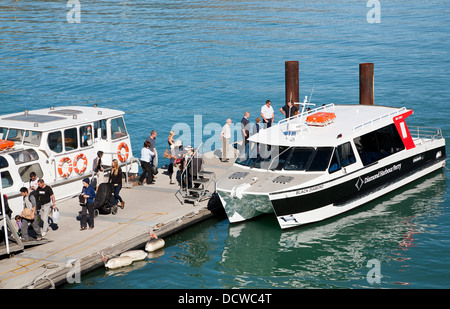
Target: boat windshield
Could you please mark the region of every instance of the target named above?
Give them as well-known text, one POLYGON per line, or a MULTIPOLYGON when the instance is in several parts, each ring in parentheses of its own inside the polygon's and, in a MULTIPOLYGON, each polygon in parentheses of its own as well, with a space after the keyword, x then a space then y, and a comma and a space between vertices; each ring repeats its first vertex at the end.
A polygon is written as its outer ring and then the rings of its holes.
POLYGON ((251 142, 249 142, 246 146, 241 152, 236 161, 237 164, 254 168, 265 169, 281 169, 285 162, 290 151, 291 147, 283 147, 273 146, 251 142))
POLYGON ((270 146, 262 144, 258 144, 250 142, 240 154, 236 161, 237 164, 254 168, 275 170, 298 171, 304 171, 311 172, 324 171, 328 168, 332 152, 333 154, 333 147, 320 147, 316 148, 310 147, 298 147, 276 146, 270 146))

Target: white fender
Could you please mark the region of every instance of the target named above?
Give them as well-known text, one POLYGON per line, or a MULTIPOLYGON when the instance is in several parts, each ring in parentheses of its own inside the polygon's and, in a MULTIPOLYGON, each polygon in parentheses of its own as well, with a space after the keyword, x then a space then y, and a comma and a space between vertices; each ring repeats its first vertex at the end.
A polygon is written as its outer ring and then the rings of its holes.
POLYGON ((110 259, 105 263, 105 267, 109 269, 114 269, 122 267, 131 265, 133 261, 131 257, 127 256, 120 256, 122 257, 118 257, 110 259))
POLYGON ((147 253, 143 250, 131 250, 121 254, 120 257, 122 257, 127 256, 131 258, 133 262, 136 261, 143 260, 147 257, 147 253))
POLYGON ((165 242, 163 239, 159 238, 153 238, 149 240, 145 246, 145 251, 149 252, 153 252, 164 247, 165 243, 165 242))

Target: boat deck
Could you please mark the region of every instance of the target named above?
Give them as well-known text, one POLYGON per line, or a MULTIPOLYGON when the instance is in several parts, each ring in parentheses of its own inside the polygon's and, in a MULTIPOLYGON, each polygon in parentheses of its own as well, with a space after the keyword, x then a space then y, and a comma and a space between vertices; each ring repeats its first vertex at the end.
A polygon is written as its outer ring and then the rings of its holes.
MULTIPOLYGON (((209 218, 213 215, 207 208, 208 200, 201 202, 196 206, 190 203, 180 204, 175 195, 179 185, 169 183, 169 178, 161 168, 154 185, 134 186, 130 188, 123 188, 120 194, 125 202, 124 210, 119 208, 117 215, 100 215, 95 218, 95 228, 91 230, 80 231, 80 222, 78 216, 81 209, 76 198, 71 198, 64 201, 57 202, 57 206, 60 211, 60 218, 56 230, 50 229, 45 238, 50 241, 40 245, 26 247, 23 251, 16 252, 10 257, 4 254, 0 259, 0 288, 47 288, 65 283, 68 276, 74 276, 77 266, 82 274, 99 267, 105 267, 101 257, 101 252, 108 256, 114 256, 131 249, 143 248, 150 239, 150 232, 152 228, 158 237, 163 238, 201 220, 209 218)), ((232 160, 223 164, 217 157, 205 156, 205 170, 216 172, 217 178, 233 164, 232 160)))

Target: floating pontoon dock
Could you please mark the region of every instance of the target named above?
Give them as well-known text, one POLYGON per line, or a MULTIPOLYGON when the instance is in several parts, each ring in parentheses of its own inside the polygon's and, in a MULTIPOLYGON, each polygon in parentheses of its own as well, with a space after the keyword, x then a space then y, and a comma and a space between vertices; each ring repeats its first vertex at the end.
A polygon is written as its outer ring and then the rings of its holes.
MULTIPOLYGON (((24 250, 7 255, 3 255, 0 260, 0 289, 14 289, 31 288, 38 289, 55 287, 74 279, 77 274, 82 275, 94 269, 104 266, 101 256, 101 252, 111 257, 132 249, 143 249, 150 237, 151 229, 161 239, 180 230, 212 216, 212 212, 207 209, 208 199, 201 201, 196 204, 187 202, 182 205, 176 195, 178 185, 169 183, 169 178, 161 168, 155 184, 123 188, 120 194, 125 202, 125 209, 119 209, 116 215, 98 215, 95 219, 95 228, 91 230, 80 231, 79 211, 81 210, 76 197, 57 202, 57 206, 60 212, 60 218, 56 230, 50 229, 44 240, 49 241, 39 245, 31 246, 25 245, 24 250)), ((217 157, 207 159, 206 155, 204 169, 214 173, 218 176, 233 164, 233 160, 223 164, 217 157)))

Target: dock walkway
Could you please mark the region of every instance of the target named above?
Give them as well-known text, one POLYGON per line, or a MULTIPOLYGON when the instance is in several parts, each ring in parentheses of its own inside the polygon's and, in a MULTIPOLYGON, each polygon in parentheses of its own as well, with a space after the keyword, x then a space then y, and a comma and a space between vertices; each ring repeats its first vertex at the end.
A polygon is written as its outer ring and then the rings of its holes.
MULTIPOLYGON (((116 215, 109 214, 105 215, 99 214, 95 219, 95 228, 91 230, 80 231, 79 211, 81 210, 77 197, 57 202, 57 206, 60 212, 60 218, 56 230, 50 229, 45 238, 48 242, 39 245, 25 247, 24 251, 16 252, 11 256, 3 255, 0 260, 0 288, 5 289, 38 288, 49 288, 66 283, 68 279, 77 274, 82 275, 99 267, 104 267, 104 263, 101 258, 101 252, 110 257, 115 256, 128 250, 143 248, 150 239, 150 233, 152 229, 159 238, 163 238, 200 221, 210 218, 213 214, 207 208, 208 200, 203 201, 196 205, 189 203, 181 204, 174 195, 179 185, 169 183, 169 177, 160 170, 155 184, 123 188, 120 194, 125 202, 125 209, 119 209, 116 215)), ((232 160, 224 164, 217 158, 205 158, 204 170, 215 172, 218 177, 233 164, 232 160)))

